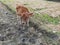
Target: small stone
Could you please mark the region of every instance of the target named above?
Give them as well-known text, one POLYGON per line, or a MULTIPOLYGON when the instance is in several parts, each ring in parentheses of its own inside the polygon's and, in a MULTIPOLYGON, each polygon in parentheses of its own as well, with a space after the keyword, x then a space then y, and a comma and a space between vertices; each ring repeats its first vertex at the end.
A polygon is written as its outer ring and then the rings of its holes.
POLYGON ((53 31, 53 33, 56 33, 58 31, 53 31))
POLYGON ((38 37, 41 37, 42 35, 42 33, 38 33, 38 37))
POLYGON ((18 28, 18 30, 21 30, 21 28, 18 28))
POLYGON ((40 45, 43 45, 43 43, 40 43, 40 45))
POLYGON ((6 14, 8 14, 8 12, 3 12, 6 14))
POLYGON ((35 44, 35 39, 29 39, 29 42, 33 44, 35 44))
POLYGON ((22 39, 22 42, 25 42, 26 40, 27 39, 22 39))
POLYGON ((32 26, 30 29, 29 27, 29 32, 32 33, 36 33, 34 28, 32 26))

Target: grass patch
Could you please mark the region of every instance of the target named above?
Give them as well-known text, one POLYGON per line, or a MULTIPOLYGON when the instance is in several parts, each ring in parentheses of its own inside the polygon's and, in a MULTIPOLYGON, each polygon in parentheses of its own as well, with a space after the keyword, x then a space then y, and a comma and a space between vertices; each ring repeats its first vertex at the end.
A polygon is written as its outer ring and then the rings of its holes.
POLYGON ((60 18, 57 17, 55 18, 52 17, 47 14, 42 15, 40 14, 35 14, 34 18, 37 19, 41 20, 43 23, 47 23, 56 24, 54 25, 59 24, 59 23, 60 19, 59 21, 60 18))
POLYGON ((48 14, 44 14, 42 17, 41 15, 42 19, 43 20, 53 24, 58 24, 59 22, 59 18, 55 17, 57 18, 50 17, 48 14))
POLYGON ((15 11, 15 7, 14 9, 13 5, 10 5, 15 1, 13 0, 7 0, 9 1, 5 0, 0 0, 0 1, 6 5, 10 8, 15 11))
POLYGON ((38 11, 46 9, 47 8, 38 8, 34 9, 34 11, 38 11))
MULTIPOLYGON (((47 14, 42 14, 44 15, 37 13, 35 13, 33 18, 39 20, 37 21, 42 21, 43 23, 47 23, 56 24, 54 25, 59 24, 60 20, 60 16, 58 17, 54 17, 54 18, 50 16, 47 14)), ((31 8, 29 8, 30 10, 34 12, 34 11, 46 9, 47 8, 37 9, 35 10, 31 8)))
POLYGON ((24 3, 24 5, 30 5, 28 3, 24 3))

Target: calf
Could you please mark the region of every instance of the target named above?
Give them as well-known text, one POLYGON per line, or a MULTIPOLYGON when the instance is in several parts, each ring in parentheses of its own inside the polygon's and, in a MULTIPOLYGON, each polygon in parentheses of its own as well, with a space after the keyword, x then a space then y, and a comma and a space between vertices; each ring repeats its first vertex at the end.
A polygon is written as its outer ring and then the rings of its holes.
POLYGON ((34 13, 30 13, 28 9, 26 7, 19 5, 17 5, 16 9, 17 15, 21 17, 21 24, 25 23, 24 24, 28 26, 29 26, 29 19, 32 15, 34 13), (23 22, 24 23, 22 23, 22 22, 23 22))

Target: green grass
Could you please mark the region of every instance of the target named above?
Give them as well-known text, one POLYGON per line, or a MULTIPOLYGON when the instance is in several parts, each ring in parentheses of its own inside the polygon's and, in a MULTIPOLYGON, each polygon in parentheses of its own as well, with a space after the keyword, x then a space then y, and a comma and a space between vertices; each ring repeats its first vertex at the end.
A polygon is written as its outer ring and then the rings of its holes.
POLYGON ((8 7, 15 11, 15 7, 14 9, 13 5, 10 4, 14 2, 14 0, 7 0, 9 1, 5 0, 0 0, 2 2, 8 6, 10 6, 8 7))
POLYGON ((0 0, 1 1, 4 3, 7 3, 15 1, 13 0, 7 0, 9 1, 5 0, 0 0))
POLYGON ((55 18, 52 17, 47 14, 42 14, 44 15, 38 14, 37 13, 34 17, 36 18, 34 19, 40 19, 40 20, 44 22, 42 23, 48 23, 55 24, 59 24, 59 23, 60 19, 59 21, 60 18, 57 17, 55 18))
POLYGON ((34 11, 38 11, 46 9, 47 8, 38 8, 34 9, 34 11))
POLYGON ((47 21, 50 23, 54 24, 58 24, 59 23, 59 19, 58 18, 54 18, 49 16, 46 14, 45 13, 42 17, 41 15, 42 19, 42 20, 47 21))

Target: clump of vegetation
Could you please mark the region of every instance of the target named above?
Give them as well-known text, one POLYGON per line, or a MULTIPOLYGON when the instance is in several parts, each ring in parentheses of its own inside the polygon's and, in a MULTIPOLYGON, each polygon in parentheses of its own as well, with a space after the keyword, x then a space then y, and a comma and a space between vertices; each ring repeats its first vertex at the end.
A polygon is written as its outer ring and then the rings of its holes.
POLYGON ((37 19, 39 19, 44 23, 50 23, 55 24, 59 24, 59 20, 60 21, 58 17, 52 18, 54 17, 52 17, 47 14, 42 14, 44 15, 39 14, 35 14, 35 16, 33 16, 37 19))
POLYGON ((47 8, 38 8, 34 9, 34 11, 38 11, 46 9, 47 8))
POLYGON ((59 22, 59 18, 58 17, 54 18, 48 15, 49 14, 44 14, 42 17, 41 15, 42 19, 42 20, 47 21, 50 23, 54 24, 58 24, 59 22))

